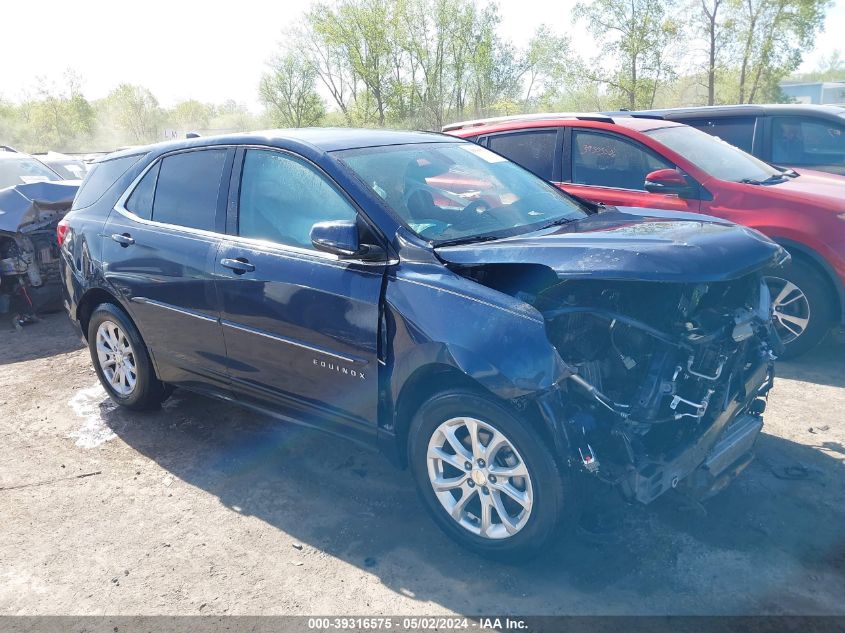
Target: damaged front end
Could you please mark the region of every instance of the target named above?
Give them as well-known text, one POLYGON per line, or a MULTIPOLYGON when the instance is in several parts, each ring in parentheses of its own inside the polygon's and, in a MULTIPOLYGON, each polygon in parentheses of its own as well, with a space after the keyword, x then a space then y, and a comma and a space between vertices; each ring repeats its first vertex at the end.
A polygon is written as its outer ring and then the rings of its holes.
POLYGON ((737 280, 694 284, 638 282, 563 281, 540 292, 533 302, 544 316, 550 340, 564 360, 576 371, 567 383, 563 407, 566 433, 583 469, 618 486, 627 497, 647 504, 663 493, 680 485, 701 499, 717 491, 751 460, 751 449, 762 426, 765 399, 773 383, 775 358, 779 343, 771 322, 771 299, 760 274, 749 274, 737 280))
POLYGON ((566 459, 602 480, 617 485, 628 499, 649 503, 671 488, 686 488, 690 495, 701 499, 717 491, 750 461, 774 375, 774 361, 781 347, 772 323, 771 300, 761 272, 789 258, 784 250, 758 233, 727 223, 648 216, 647 210, 640 215, 611 211, 544 232, 483 243, 438 249, 438 254, 463 276, 527 302, 543 316, 548 338, 571 373, 553 391, 535 399, 547 423, 555 429, 566 459))
POLYGON ((61 182, 35 182, 11 187, 0 190, 0 314, 12 314, 16 324, 20 325, 33 318, 37 311, 61 308, 59 268, 59 247, 56 236, 56 227, 70 208, 78 185, 61 182))

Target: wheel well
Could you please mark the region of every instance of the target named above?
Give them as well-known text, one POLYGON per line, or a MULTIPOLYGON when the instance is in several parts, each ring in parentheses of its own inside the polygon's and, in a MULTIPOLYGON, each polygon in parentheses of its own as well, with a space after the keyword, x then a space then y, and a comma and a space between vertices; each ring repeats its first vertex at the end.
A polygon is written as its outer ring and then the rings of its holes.
POLYGON ((397 444, 397 452, 403 468, 408 466, 408 433, 413 416, 426 400, 438 393, 450 389, 460 388, 473 391, 485 397, 490 398, 507 408, 517 417, 526 421, 531 427, 550 446, 555 446, 550 431, 542 421, 537 407, 532 404, 522 407, 517 406, 511 401, 502 398, 487 389, 481 384, 452 366, 436 364, 417 369, 406 381, 399 395, 395 409, 395 436, 397 444))
POLYGON ((122 309, 118 300, 111 293, 99 288, 95 288, 90 290, 83 296, 78 305, 76 312, 76 316, 82 330, 83 335, 87 341, 88 327, 92 313, 97 306, 106 303, 112 304, 122 309))
MULTIPOLYGON (((815 258, 799 248, 789 245, 784 245, 784 247, 789 253, 793 259, 800 261, 814 270, 824 282, 831 295, 838 298, 838 292, 834 282, 829 273, 815 258)), ((841 310, 842 306, 840 301, 831 301, 834 312, 834 318, 839 321, 842 317, 841 310)))

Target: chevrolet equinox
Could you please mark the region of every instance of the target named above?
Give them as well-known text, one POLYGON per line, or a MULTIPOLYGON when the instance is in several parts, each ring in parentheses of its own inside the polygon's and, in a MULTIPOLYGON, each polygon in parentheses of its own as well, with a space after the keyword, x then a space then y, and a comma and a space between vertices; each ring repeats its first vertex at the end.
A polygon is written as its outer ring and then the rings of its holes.
POLYGON ((87 342, 99 380, 115 403, 134 409, 157 407, 176 386, 221 398, 286 421, 313 426, 380 449, 398 466, 410 468, 425 506, 444 532, 475 552, 521 560, 547 546, 578 496, 579 483, 595 477, 618 488, 626 498, 647 504, 673 487, 702 499, 720 489, 752 459, 779 344, 772 322, 771 300, 760 271, 787 258, 783 249, 753 230, 699 215, 650 210, 617 210, 581 202, 482 146, 444 135, 391 131, 308 129, 201 138, 126 150, 101 159, 87 176, 59 230, 66 308, 87 342))

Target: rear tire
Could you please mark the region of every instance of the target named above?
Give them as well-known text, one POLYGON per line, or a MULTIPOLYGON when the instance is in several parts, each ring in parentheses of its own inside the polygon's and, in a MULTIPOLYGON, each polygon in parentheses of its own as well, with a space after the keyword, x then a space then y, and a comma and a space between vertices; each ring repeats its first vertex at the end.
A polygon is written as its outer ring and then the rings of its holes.
POLYGON ((546 444, 528 423, 506 407, 491 398, 469 390, 457 389, 436 394, 424 403, 412 420, 409 436, 409 462, 420 495, 427 509, 439 527, 462 546, 485 556, 502 560, 521 562, 529 559, 547 548, 557 532, 563 515, 565 478, 546 444), (478 442, 472 441, 473 431, 478 442))
POLYGON ((123 310, 115 305, 106 303, 96 307, 89 320, 87 340, 94 368, 103 387, 114 402, 124 407, 135 410, 147 410, 157 408, 169 394, 168 387, 156 377, 148 351, 138 330, 123 310))
POLYGON ((793 255, 792 260, 784 267, 765 276, 772 295, 774 314, 774 323, 784 345, 784 350, 780 357, 787 359, 802 355, 820 343, 826 336, 832 325, 834 312, 833 297, 828 285, 815 268, 793 255))

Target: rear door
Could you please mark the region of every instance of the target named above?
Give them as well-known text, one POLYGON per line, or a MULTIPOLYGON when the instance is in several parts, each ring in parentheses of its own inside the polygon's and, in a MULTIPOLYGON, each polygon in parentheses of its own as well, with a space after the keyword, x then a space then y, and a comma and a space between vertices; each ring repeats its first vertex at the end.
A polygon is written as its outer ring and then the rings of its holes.
POLYGON ((675 195, 647 192, 644 187, 647 174, 660 169, 676 169, 674 165, 641 143, 618 134, 601 130, 573 127, 564 160, 564 181, 561 188, 572 194, 597 203, 616 206, 625 206, 696 212, 700 209, 700 200, 685 199, 675 195))
POLYGON ((224 231, 228 183, 235 150, 217 147, 197 149, 170 154, 154 162, 118 201, 105 226, 103 259, 106 279, 129 303, 131 313, 155 361, 162 379, 174 383, 227 383, 226 358, 214 278, 216 255, 224 231))
POLYGON ((222 307, 222 323, 229 359, 229 373, 239 398, 273 404, 274 410, 287 410, 295 419, 343 434, 370 436, 375 433, 378 395, 378 339, 381 293, 385 264, 348 260, 316 251, 310 243, 310 230, 317 221, 358 220, 364 233, 367 229, 355 205, 323 171, 296 154, 272 149, 253 148, 239 151, 232 187, 229 233, 215 262, 222 307))

